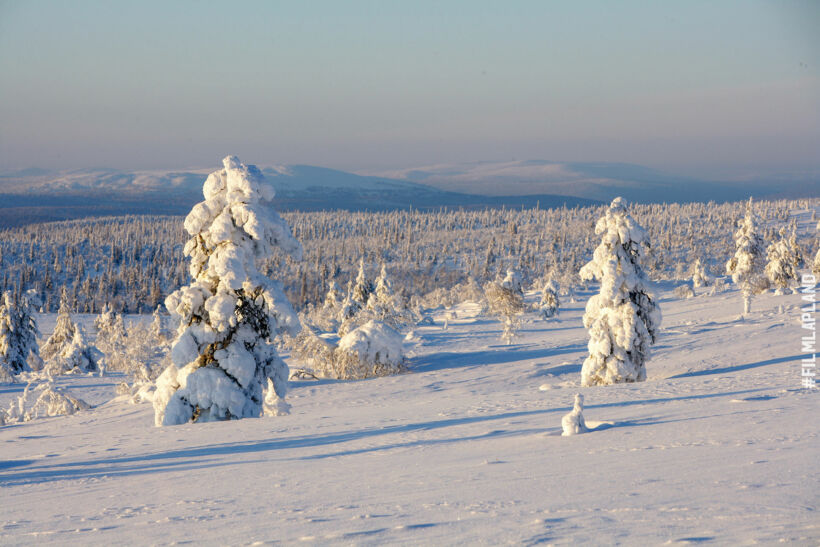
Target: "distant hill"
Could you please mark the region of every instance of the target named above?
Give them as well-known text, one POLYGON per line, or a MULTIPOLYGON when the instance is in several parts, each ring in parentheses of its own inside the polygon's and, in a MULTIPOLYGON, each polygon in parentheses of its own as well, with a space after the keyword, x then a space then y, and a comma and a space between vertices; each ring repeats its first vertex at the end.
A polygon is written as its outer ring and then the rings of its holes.
MULTIPOLYGON (((180 171, 142 171, 130 172, 107 169, 91 169, 64 171, 51 171, 33 168, 0 175, 0 228, 37 222, 99 216, 134 214, 185 215, 196 202, 202 201, 202 186, 205 179, 215 168, 180 171)), ((261 170, 278 191, 273 206, 280 211, 296 210, 311 211, 340 209, 378 211, 413 208, 422 209, 440 208, 535 207, 583 206, 598 203, 593 200, 578 197, 542 194, 486 195, 444 190, 418 182, 355 174, 327 168, 302 165, 265 167, 261 170)))
MULTIPOLYGON (((532 160, 439 165, 366 174, 356 174, 328 168, 300 165, 261 167, 278 192, 273 207, 279 210, 317 211, 338 209, 379 211, 401 209, 531 207, 581 206, 607 202, 619 195, 631 201, 648 202, 735 201, 754 196, 759 198, 806 197, 820 196, 820 178, 814 174, 774 179, 753 179, 742 181, 708 181, 672 175, 638 165, 618 163, 572 163, 532 160)), ((34 168, 0 174, 0 228, 33 222, 125 214, 185 215, 201 198, 202 183, 213 168, 171 171, 122 171, 102 168, 64 171, 52 171, 34 168)))
POLYGON ((735 201, 753 196, 760 198, 820 197, 820 173, 755 178, 739 181, 711 181, 673 175, 639 165, 620 163, 574 163, 531 160, 529 161, 458 163, 380 172, 375 174, 393 179, 423 183, 446 191, 469 192, 485 195, 550 194, 580 197, 606 202, 619 195, 636 202, 678 202, 735 201))

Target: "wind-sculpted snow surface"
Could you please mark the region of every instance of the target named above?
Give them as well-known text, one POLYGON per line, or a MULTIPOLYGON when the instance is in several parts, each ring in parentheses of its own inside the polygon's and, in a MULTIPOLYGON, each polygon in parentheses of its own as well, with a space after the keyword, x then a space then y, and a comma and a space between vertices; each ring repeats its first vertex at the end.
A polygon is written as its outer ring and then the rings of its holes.
POLYGON ((580 270, 580 277, 585 280, 599 280, 601 284, 600 293, 589 299, 583 319, 584 325, 589 331, 589 355, 582 367, 582 385, 587 386, 642 381, 646 378, 645 362, 650 358, 650 345, 654 342, 661 323, 661 312, 648 288, 648 281, 640 266, 640 261, 649 245, 647 233, 626 211, 626 202, 621 198, 615 198, 605 215, 596 223, 595 234, 602 234, 602 241, 594 252, 593 259, 580 270))
POLYGON ((271 340, 280 332, 296 333, 299 323, 279 284, 260 274, 255 261, 266 257, 277 247, 297 258, 301 257, 301 248, 282 219, 266 203, 274 197, 273 189, 255 166, 247 166, 231 155, 223 160, 224 168, 209 175, 203 189, 205 200, 195 206, 185 220, 185 229, 192 236, 183 250, 190 260, 189 272, 195 280, 166 298, 166 307, 180 324, 171 351, 172 364, 159 377, 154 401, 156 425, 171 425, 194 421, 209 421, 261 416, 262 412, 277 414, 288 411, 284 400, 287 390, 288 368, 276 352, 271 340), (268 387, 267 397, 262 397, 266 382, 268 387))

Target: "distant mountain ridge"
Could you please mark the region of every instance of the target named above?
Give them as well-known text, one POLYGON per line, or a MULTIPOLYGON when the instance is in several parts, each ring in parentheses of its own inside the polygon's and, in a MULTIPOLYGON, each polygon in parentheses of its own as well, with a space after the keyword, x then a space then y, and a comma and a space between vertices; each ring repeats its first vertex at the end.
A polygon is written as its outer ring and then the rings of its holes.
POLYGON ((558 162, 542 160, 482 162, 455 164, 444 164, 398 170, 381 171, 372 174, 391 178, 423 183, 443 190, 461 192, 468 188, 470 192, 486 195, 501 193, 510 195, 551 194, 580 197, 606 202, 620 195, 631 201, 650 202, 734 201, 754 196, 759 198, 804 197, 820 197, 820 173, 811 173, 801 176, 760 177, 741 181, 711 181, 665 173, 645 166, 623 163, 606 163, 558 162))
MULTIPOLYGON (((185 215, 196 202, 202 201, 202 185, 213 168, 182 171, 122 171, 101 168, 63 171, 51 171, 33 168, 0 175, 0 228, 36 222, 98 216, 138 214, 185 215)), ((539 194, 535 195, 493 196, 449 191, 412 181, 390 179, 386 177, 361 175, 327 168, 303 165, 261 167, 262 171, 275 188, 277 194, 272 206, 281 211, 297 210, 314 211, 338 209, 380 211, 410 208, 427 209, 439 208, 534 207, 586 206, 597 202, 586 198, 539 194)))
MULTIPOLYGON (((637 202, 735 201, 754 196, 759 198, 810 197, 820 196, 820 177, 813 174, 792 178, 733 181, 707 181, 664 173, 644 166, 622 163, 582 163, 530 160, 450 164, 359 174, 308 165, 273 165, 260 168, 278 191, 273 207, 281 211, 360 210, 379 211, 410 208, 427 209, 442 207, 456 208, 581 206, 608 202, 618 195, 637 202)), ((33 222, 107 215, 141 214, 184 215, 202 198, 202 182, 215 167, 202 169, 125 171, 103 168, 57 171, 33 168, 0 174, 0 228, 33 222)))

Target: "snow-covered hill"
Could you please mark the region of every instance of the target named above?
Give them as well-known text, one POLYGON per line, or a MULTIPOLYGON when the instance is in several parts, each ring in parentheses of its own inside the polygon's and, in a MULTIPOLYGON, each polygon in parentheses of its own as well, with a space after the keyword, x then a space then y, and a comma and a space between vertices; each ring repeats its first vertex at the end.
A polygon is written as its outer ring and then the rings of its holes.
MULTIPOLYGON (((48 171, 33 169, 0 174, 0 228, 37 221, 60 220, 97 216, 132 214, 186 214, 194 204, 202 200, 202 184, 212 168, 177 171, 139 171, 129 172, 106 169, 92 169, 65 171, 48 171)), ((360 175, 332 169, 304 165, 282 166, 259 167, 277 190, 275 206, 278 210, 294 210, 309 211, 342 209, 378 211, 413 208, 420 209, 446 207, 480 208, 504 206, 510 208, 533 207, 538 203, 542 208, 591 205, 598 202, 580 197, 538 194, 534 195, 481 195, 477 193, 444 190, 412 181, 360 175)))
POLYGON ((480 193, 486 195, 511 194, 554 194, 582 197, 607 202, 619 195, 636 202, 674 202, 739 200, 750 197, 806 197, 820 195, 820 174, 810 173, 799 177, 753 178, 741 181, 708 181, 666 173, 639 165, 620 163, 590 163, 532 160, 522 161, 479 162, 462 164, 446 164, 380 172, 375 174, 394 179, 421 182, 447 191, 480 193))
MULTIPOLYGON (((355 382, 303 380, 291 382, 291 416, 154 428, 151 405, 134 405, 113 396, 117 377, 74 376, 58 380, 96 406, 73 416, 0 427, 0 544, 94 545, 193 542, 199 544, 507 544, 775 544, 816 545, 820 540, 818 506, 818 393, 800 388, 800 296, 756 297, 752 315, 738 320, 742 304, 737 290, 678 301, 667 284, 658 295, 665 319, 645 383, 580 388, 580 369, 587 338, 580 319, 585 302, 565 303, 558 321, 544 322, 529 314, 518 339, 508 346, 500 343, 501 326, 470 303, 434 313, 435 324, 417 328, 406 346, 410 353, 410 374, 355 382), (578 392, 584 394, 588 434, 561 438, 561 420, 578 392)), ((7 405, 23 386, 0 386, 0 404, 7 405)), ((44 333, 53 327, 53 316, 40 318, 44 333)))

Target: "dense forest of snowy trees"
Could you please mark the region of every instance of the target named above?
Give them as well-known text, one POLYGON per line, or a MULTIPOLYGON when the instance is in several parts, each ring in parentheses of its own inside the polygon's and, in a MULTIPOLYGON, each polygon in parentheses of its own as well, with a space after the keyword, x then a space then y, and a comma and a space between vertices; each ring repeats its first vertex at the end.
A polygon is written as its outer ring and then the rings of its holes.
MULTIPOLYGON (((278 253, 262 261, 259 268, 266 275, 276 271, 292 304, 299 310, 310 304, 320 306, 333 282, 343 288, 356 278, 362 259, 372 279, 382 263, 389 273, 394 292, 407 299, 413 296, 445 302, 455 296, 448 289, 472 280, 481 286, 513 269, 520 275, 525 288, 541 288, 550 278, 565 292, 579 282, 577 273, 597 244, 593 225, 606 209, 602 207, 543 210, 422 211, 286 213, 283 217, 305 249, 302 262, 278 253)), ((169 294, 189 281, 183 248, 186 238, 180 217, 139 217, 93 219, 32 225, 0 231, 0 290, 19 294, 33 288, 45 311, 57 312, 62 288, 66 288, 71 310, 82 313, 99 313, 107 301, 117 313, 151 313, 169 294)), ((735 222, 744 215, 746 202, 719 204, 630 204, 630 213, 643 224, 652 243, 644 264, 650 279, 692 279, 691 267, 699 260, 707 273, 722 275, 725 263, 734 251, 735 222)), ((806 202, 784 201, 755 203, 762 236, 767 243, 776 240, 779 229, 787 225, 789 208, 804 207, 806 202)), ((803 256, 815 255, 815 233, 796 234, 803 256)))

